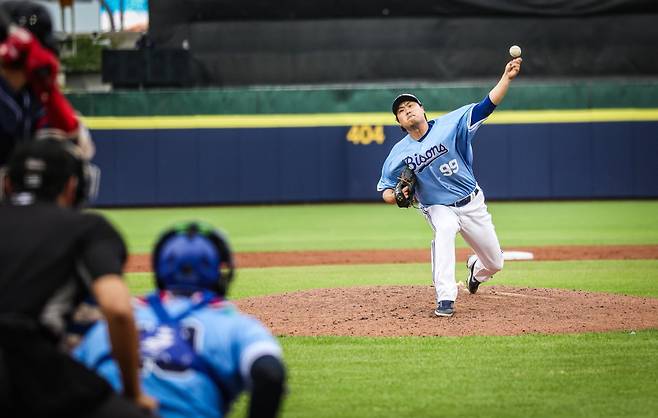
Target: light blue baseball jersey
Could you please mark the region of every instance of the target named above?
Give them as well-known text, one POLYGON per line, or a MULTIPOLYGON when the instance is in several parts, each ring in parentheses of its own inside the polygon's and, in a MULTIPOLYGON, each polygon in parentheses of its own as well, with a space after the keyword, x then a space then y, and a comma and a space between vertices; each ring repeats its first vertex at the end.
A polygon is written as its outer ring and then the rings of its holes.
MULTIPOLYGON (((233 304, 217 299, 198 309, 192 311, 180 320, 178 329, 163 324, 145 298, 136 302, 135 315, 140 333, 140 348, 142 359, 141 377, 144 391, 159 401, 159 414, 164 418, 203 417, 223 417, 239 394, 249 386, 251 364, 258 358, 266 354, 281 358, 281 348, 272 335, 254 318, 239 312, 233 304), (192 355, 203 367, 189 367, 192 355), (190 354, 190 345, 197 356, 190 354)), ((115 362, 109 356, 109 342, 106 323, 101 322, 90 330, 73 354, 77 359, 104 377, 117 391, 121 390, 120 374, 115 362)), ((198 298, 177 297, 166 291, 158 295, 167 313, 172 316, 188 311, 198 302, 198 298)))
POLYGON ((485 119, 480 120, 471 124, 472 112, 475 104, 469 104, 429 122, 430 126, 424 137, 417 141, 408 134, 394 145, 384 163, 382 169, 382 174, 377 186, 378 192, 395 186, 403 167, 407 164, 417 175, 416 197, 422 206, 429 206, 439 204, 450 205, 472 193, 477 185, 473 172, 473 154, 471 144, 474 135, 485 119))

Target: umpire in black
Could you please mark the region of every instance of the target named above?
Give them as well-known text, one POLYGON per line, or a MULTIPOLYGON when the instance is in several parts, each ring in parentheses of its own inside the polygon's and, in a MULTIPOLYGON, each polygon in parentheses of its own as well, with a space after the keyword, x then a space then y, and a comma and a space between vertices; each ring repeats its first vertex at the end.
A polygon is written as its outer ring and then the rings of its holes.
POLYGON ((155 409, 155 402, 141 391, 138 377, 139 357, 137 349, 137 336, 128 289, 121 277, 126 254, 124 242, 115 229, 100 215, 76 210, 84 200, 89 186, 86 164, 77 154, 72 144, 52 139, 27 142, 17 148, 9 162, 3 185, 7 198, 0 206, 0 404, 0 414, 4 417, 140 417, 155 409), (69 357, 62 347, 62 337, 76 306, 85 298, 93 296, 108 323, 114 357, 120 365, 124 388, 123 396, 116 395, 105 381, 69 357))

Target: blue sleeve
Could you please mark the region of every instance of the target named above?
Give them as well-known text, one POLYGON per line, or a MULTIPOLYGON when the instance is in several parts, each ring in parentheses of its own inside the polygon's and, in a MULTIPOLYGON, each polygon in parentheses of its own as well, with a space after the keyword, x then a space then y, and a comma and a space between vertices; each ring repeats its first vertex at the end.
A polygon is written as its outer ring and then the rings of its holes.
POLYGON ((94 367, 99 359, 110 352, 109 342, 107 338, 107 328, 104 321, 100 321, 90 329, 85 336, 80 344, 74 350, 73 355, 76 359, 91 368, 94 367))
POLYGON ((377 185, 377 190, 381 192, 386 189, 390 189, 394 188, 397 183, 397 177, 393 175, 392 171, 386 170, 387 164, 385 164, 382 170, 382 175, 377 185))
POLYGON ((249 372, 254 361, 265 355, 271 355, 276 358, 282 358, 282 351, 280 346, 276 340, 264 326, 254 318, 244 315, 240 319, 237 324, 235 338, 234 343, 237 349, 239 358, 239 369, 243 379, 250 380, 249 372))
POLYGON ((461 155, 465 162, 472 164, 472 152, 471 143, 478 129, 483 123, 483 119, 476 123, 471 123, 471 119, 474 114, 474 108, 479 105, 470 104, 459 109, 461 115, 457 121, 455 142, 456 151, 461 155))
POLYGON ((397 183, 400 172, 402 167, 401 163, 398 165, 392 163, 401 156, 397 146, 394 146, 389 155, 383 164, 382 169, 382 173, 379 181, 377 185, 377 190, 381 192, 386 189, 390 189, 394 188, 397 183))
POLYGON ((122 382, 120 374, 115 362, 111 357, 111 350, 107 328, 105 321, 99 321, 85 336, 82 341, 75 349, 72 354, 77 361, 83 364, 110 383, 116 391, 120 391, 122 387, 122 382))
POLYGON ((488 93, 485 98, 481 102, 474 106, 471 116, 471 120, 469 126, 470 128, 486 118, 494 111, 496 107, 490 99, 488 93))

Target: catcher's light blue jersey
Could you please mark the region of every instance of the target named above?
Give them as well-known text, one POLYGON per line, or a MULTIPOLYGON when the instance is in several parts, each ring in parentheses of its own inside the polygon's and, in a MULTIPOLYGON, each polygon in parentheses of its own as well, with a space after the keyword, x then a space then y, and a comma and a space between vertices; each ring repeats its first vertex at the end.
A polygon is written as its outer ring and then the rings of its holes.
POLYGON ((472 193, 477 186, 472 167, 473 157, 471 142, 483 119, 471 125, 472 110, 475 104, 469 104, 429 122, 429 131, 418 141, 407 135, 394 145, 382 167, 382 174, 377 186, 379 191, 395 187, 402 169, 407 164, 417 175, 416 197, 422 206, 429 206, 439 204, 450 205, 472 193))
MULTIPOLYGON (((185 297, 176 297, 164 291, 160 299, 167 313, 174 317, 182 312, 190 312, 178 321, 178 327, 162 324, 149 304, 144 300, 136 301, 135 317, 140 333, 140 348, 142 359, 141 377, 144 391, 158 400, 160 415, 164 418, 203 417, 223 417, 240 392, 249 386, 251 364, 258 358, 266 354, 281 358, 281 349, 275 339, 256 319, 241 313, 230 303, 217 299, 199 308, 190 310, 198 301, 185 297)), ((115 362, 109 356, 110 349, 106 324, 101 322, 91 329, 74 353, 75 357, 110 382, 117 391, 121 389, 120 374, 115 362)))

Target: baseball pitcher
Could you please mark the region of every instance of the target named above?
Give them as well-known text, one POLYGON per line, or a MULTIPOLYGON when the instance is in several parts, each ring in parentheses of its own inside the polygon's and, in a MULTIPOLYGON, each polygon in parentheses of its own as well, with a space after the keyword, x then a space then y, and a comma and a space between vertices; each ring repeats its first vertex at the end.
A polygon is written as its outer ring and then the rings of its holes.
POLYGON ((458 231, 475 252, 467 261, 469 272, 466 284, 471 295, 477 292, 479 284, 488 280, 503 267, 503 256, 490 214, 485 203, 484 193, 477 183, 473 171, 472 141, 477 131, 486 119, 503 100, 513 79, 519 74, 522 61, 520 57, 508 62, 499 82, 480 103, 467 105, 428 122, 422 103, 415 95, 404 93, 395 98, 392 105, 392 111, 401 128, 408 133, 393 147, 383 165, 381 177, 377 186, 385 202, 404 207, 411 206, 415 200, 435 233, 431 245, 433 283, 435 287, 437 306, 435 314, 442 317, 453 316, 458 289, 455 280, 455 239, 458 231), (413 174, 412 178, 407 174, 410 170, 413 174))

